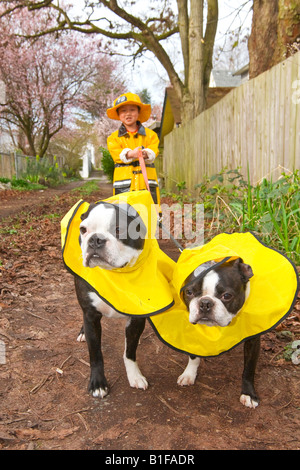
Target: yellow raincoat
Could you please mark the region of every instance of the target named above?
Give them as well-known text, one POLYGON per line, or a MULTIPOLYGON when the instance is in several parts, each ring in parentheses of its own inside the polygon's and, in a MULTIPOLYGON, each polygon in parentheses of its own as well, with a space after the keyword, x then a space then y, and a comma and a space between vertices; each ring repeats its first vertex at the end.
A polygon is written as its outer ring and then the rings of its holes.
MULTIPOLYGON (((137 147, 143 147, 152 150, 156 157, 158 153, 159 140, 156 133, 150 129, 146 128, 139 123, 138 131, 134 133, 127 132, 123 123, 119 129, 111 134, 107 140, 107 145, 115 164, 113 183, 113 194, 115 195, 123 192, 144 190, 146 186, 138 159, 125 164, 120 158, 121 152, 127 149, 133 150, 137 147)), ((151 194, 155 203, 160 205, 160 195, 157 175, 154 163, 148 163, 145 159, 146 168, 151 194)))
POLYGON ((89 203, 80 201, 66 214, 61 223, 61 230, 63 258, 66 267, 71 273, 79 276, 85 280, 106 303, 122 314, 146 316, 154 315, 169 309, 173 304, 173 296, 169 284, 171 280, 175 263, 165 254, 161 251, 155 238, 157 219, 156 209, 150 194, 147 190, 118 194, 101 202, 112 204, 129 204, 136 210, 142 219, 147 229, 147 233, 143 250, 134 266, 108 270, 97 267, 92 268, 82 266, 82 254, 79 242, 79 226, 81 222, 80 216, 88 210, 89 203))
POLYGON ((153 317, 149 320, 160 339, 174 349, 196 356, 216 356, 232 348, 248 338, 265 332, 273 328, 285 318, 291 311, 296 300, 299 287, 299 278, 295 267, 287 257, 261 243, 251 232, 245 233, 223 234, 218 235, 205 245, 201 247, 184 250, 178 260, 174 271, 173 282, 175 304, 168 312, 153 317), (209 261, 218 261, 241 257, 245 263, 250 265, 254 274, 250 281, 250 294, 243 307, 228 326, 224 327, 216 326, 194 325, 189 322, 189 314, 181 296, 181 291, 187 277, 199 266, 209 261))

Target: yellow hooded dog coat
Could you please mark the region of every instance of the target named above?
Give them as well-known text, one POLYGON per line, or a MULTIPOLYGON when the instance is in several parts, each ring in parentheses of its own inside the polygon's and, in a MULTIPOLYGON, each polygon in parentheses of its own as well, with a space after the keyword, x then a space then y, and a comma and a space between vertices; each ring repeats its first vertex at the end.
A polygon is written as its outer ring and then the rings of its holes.
POLYGON ((250 233, 219 234, 208 243, 201 247, 184 250, 180 256, 174 269, 173 282, 175 304, 168 312, 155 316, 149 320, 160 339, 174 349, 196 356, 216 356, 232 348, 246 339, 265 332, 273 328, 285 318, 291 311, 296 300, 299 287, 299 281, 296 269, 289 259, 277 251, 266 246, 250 233), (181 291, 186 279, 196 268, 210 261, 220 262, 240 257, 247 264, 251 266, 254 275, 250 280, 250 294, 242 308, 227 327, 199 325, 194 325, 189 322, 189 314, 181 296, 181 291))
POLYGON ((218 235, 204 246, 184 250, 176 263, 161 251, 154 236, 157 222, 155 206, 148 190, 118 194, 101 202, 112 204, 130 204, 141 217, 147 229, 144 249, 134 266, 108 270, 97 267, 91 268, 83 266, 79 237, 80 216, 88 209, 89 203, 80 200, 66 215, 61 222, 62 234, 63 260, 68 270, 84 279, 104 301, 120 313, 127 315, 151 316, 149 321, 160 339, 174 349, 196 356, 216 356, 232 348, 248 338, 261 334, 275 327, 290 313, 296 300, 299 287, 299 278, 295 267, 289 259, 277 251, 264 245, 251 232, 218 235), (227 327, 199 325, 194 325, 189 322, 189 314, 181 296, 181 291, 187 277, 200 266, 210 261, 221 262, 239 257, 252 268, 254 274, 250 281, 250 293, 241 310, 227 327))
POLYGON ((122 314, 146 316, 154 315, 169 309, 173 304, 173 296, 169 284, 172 278, 175 263, 166 254, 161 251, 155 238, 155 234, 157 223, 157 215, 154 203, 148 191, 136 191, 117 195, 101 201, 110 204, 128 204, 134 208, 142 219, 146 227, 147 231, 143 252, 141 253, 134 266, 108 270, 97 267, 92 268, 83 266, 81 248, 79 242, 81 215, 89 209, 89 203, 80 201, 66 214, 61 223, 63 258, 65 265, 70 272, 84 279, 106 303, 122 314))

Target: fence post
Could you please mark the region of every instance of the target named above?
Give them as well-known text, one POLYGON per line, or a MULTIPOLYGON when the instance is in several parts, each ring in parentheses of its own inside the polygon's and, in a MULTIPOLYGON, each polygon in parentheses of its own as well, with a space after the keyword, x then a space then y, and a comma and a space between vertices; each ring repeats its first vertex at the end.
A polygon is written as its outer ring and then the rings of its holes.
POLYGON ((15 150, 14 152, 14 157, 15 165, 16 179, 20 178, 19 177, 18 172, 18 163, 17 154, 15 150))

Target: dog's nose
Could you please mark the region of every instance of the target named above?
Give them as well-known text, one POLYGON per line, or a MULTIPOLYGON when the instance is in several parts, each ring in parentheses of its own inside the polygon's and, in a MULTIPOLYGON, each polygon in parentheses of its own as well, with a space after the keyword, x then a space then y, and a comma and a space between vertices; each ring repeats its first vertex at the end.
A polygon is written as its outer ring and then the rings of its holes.
POLYGON ((102 248, 105 244, 107 240, 97 234, 95 234, 91 236, 88 242, 88 246, 93 249, 95 249, 102 248))
POLYGON ((199 303, 200 311, 204 314, 206 314, 210 312, 214 304, 212 300, 208 298, 204 298, 200 300, 200 305, 199 303))

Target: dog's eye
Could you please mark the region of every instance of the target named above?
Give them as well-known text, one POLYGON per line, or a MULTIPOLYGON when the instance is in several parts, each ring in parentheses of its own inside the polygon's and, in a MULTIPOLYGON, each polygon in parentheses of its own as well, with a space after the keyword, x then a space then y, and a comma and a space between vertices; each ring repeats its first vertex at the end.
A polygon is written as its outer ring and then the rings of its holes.
POLYGON ((82 226, 81 225, 80 230, 81 235, 84 235, 87 231, 86 227, 82 226))
POLYGON ((228 293, 225 292, 222 296, 221 299, 225 301, 230 301, 232 298, 233 297, 232 294, 228 293))
POLYGON ((187 289, 185 292, 186 295, 188 296, 192 296, 193 295, 193 291, 191 289, 187 289))

